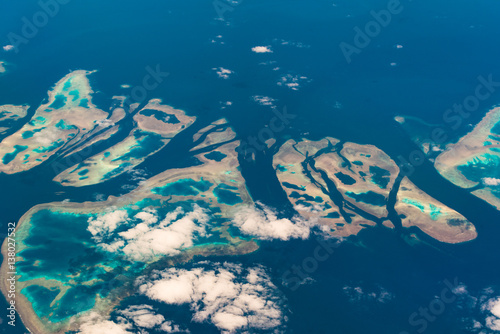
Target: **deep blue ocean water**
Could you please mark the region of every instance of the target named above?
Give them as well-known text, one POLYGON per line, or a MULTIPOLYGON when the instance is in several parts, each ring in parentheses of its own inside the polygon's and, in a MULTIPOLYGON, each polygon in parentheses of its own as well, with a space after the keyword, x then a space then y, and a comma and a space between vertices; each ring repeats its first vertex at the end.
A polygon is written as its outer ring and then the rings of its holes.
MULTIPOLYGON (((0 77, 0 104, 29 104, 36 108, 45 97, 47 89, 73 69, 99 70, 90 77, 97 105, 108 107, 112 96, 127 93, 120 84, 140 85, 148 66, 170 73, 164 82, 148 95, 199 117, 195 125, 180 135, 166 148, 140 166, 155 174, 165 169, 190 164, 185 155, 186 142, 196 130, 221 117, 226 117, 241 138, 258 133, 273 116, 270 108, 256 104, 251 97, 259 95, 272 97, 279 111, 284 107, 296 116, 290 128, 276 135, 280 141, 306 133, 315 140, 329 135, 343 140, 376 145, 397 160, 398 156, 407 157, 416 147, 392 119, 397 114, 413 115, 432 123, 439 123, 445 110, 474 92, 479 76, 500 78, 500 19, 500 2, 493 0, 469 1, 420 0, 402 1, 403 11, 348 64, 339 48, 341 42, 353 43, 355 25, 362 27, 372 19, 369 11, 387 8, 387 1, 312 0, 244 0, 224 15, 221 22, 211 1, 82 1, 72 0, 16 53, 0 52, 0 59, 10 63, 9 73, 0 77), (279 78, 288 74, 308 77, 297 91, 277 85, 279 78), (224 67, 235 72, 228 80, 219 79, 212 68, 224 67), (249 50, 256 45, 270 45, 274 53, 256 54, 249 50), (304 44, 307 48, 281 44, 281 40, 304 44), (221 110, 221 102, 233 101, 230 107, 221 110), (224 44, 210 42, 219 35, 224 44)), ((445 286, 444 281, 457 279, 468 287, 470 294, 478 295, 482 289, 491 287, 500 295, 499 242, 500 214, 490 206, 441 178, 428 162, 417 168, 410 178, 419 187, 440 201, 459 211, 476 226, 480 237, 469 243, 454 246, 440 243, 414 230, 425 243, 416 245, 409 242, 408 232, 370 228, 344 243, 311 276, 313 282, 292 291, 281 283, 281 274, 314 252, 317 241, 263 242, 259 251, 248 256, 226 259, 247 264, 261 263, 271 268, 275 283, 286 295, 290 312, 288 327, 289 333, 399 333, 404 330, 415 334, 417 327, 409 325, 408 317, 420 307, 426 307, 445 286), (384 304, 372 300, 350 301, 343 288, 359 286, 365 291, 388 290, 394 297, 384 304)), ((5 230, 7 221, 14 221, 35 204, 69 198, 73 201, 93 200, 96 193, 118 195, 126 192, 119 186, 132 182, 126 175, 103 184, 79 189, 65 189, 51 182, 50 169, 37 168, 32 171, 12 176, 0 175, 0 196, 1 228, 5 230)), ((287 201, 272 170, 271 156, 259 153, 256 163, 242 163, 242 170, 253 198, 282 209, 287 201)), ((21 33, 23 16, 30 17, 41 9, 36 1, 2 1, 0 5, 0 45, 10 44, 7 37, 10 32, 21 33)), ((484 313, 457 303, 448 304, 444 313, 428 324, 427 333, 467 333, 463 319, 472 317, 484 322, 484 313)), ((491 106, 500 103, 500 94, 496 91, 458 130, 449 132, 454 138, 466 132, 468 123, 475 124, 491 106)), ((20 325, 13 329, 4 322, 1 326, 4 333, 24 333, 20 325)), ((211 329, 201 325, 195 333, 208 333, 211 329)))

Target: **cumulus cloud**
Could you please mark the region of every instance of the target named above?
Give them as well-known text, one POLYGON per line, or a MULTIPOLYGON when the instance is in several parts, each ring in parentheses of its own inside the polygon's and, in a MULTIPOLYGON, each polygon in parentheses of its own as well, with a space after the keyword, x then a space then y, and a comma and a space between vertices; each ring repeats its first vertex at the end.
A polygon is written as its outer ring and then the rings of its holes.
POLYGON ((133 183, 131 184, 125 184, 121 186, 121 189, 125 190, 127 192, 137 188, 140 185, 144 184, 146 181, 148 177, 148 172, 144 169, 140 169, 133 167, 135 166, 129 165, 131 166, 126 166, 124 169, 124 173, 128 176, 128 180, 133 183))
POLYGON ((217 67, 219 68, 213 68, 212 70, 216 71, 216 72, 219 77, 220 78, 225 79, 229 79, 230 75, 234 74, 234 71, 227 69, 226 69, 222 67, 217 67))
POLYGON ((175 333, 190 333, 185 329, 181 329, 180 326, 169 320, 165 320, 164 316, 156 313, 152 306, 148 305, 131 305, 127 309, 117 311, 118 316, 116 321, 107 320, 103 319, 100 315, 94 312, 82 318, 79 334, 115 334, 144 333, 158 332, 175 333))
POLYGON ((344 292, 348 297, 351 302, 368 301, 375 301, 381 303, 386 303, 394 298, 393 294, 392 294, 385 289, 381 287, 377 287, 372 289, 364 288, 357 286, 351 287, 353 286, 346 286, 342 288, 344 292))
POLYGON ((280 86, 285 86, 293 90, 298 90, 303 82, 308 83, 312 80, 309 79, 305 76, 301 76, 289 74, 283 76, 278 80, 277 85, 280 86))
POLYGON ((500 331, 500 298, 497 291, 490 286, 479 291, 469 291, 466 285, 456 282, 453 287, 450 286, 452 293, 457 297, 451 305, 455 305, 453 310, 456 314, 457 319, 460 319, 464 324, 466 332, 471 333, 479 333, 483 334, 496 332, 500 331))
POLYGON ((128 220, 128 215, 127 211, 123 210, 116 210, 104 214, 99 216, 95 218, 89 218, 88 223, 89 223, 88 230, 92 234, 95 241, 102 241, 103 237, 104 237, 115 231, 118 226, 127 222, 128 220))
POLYGON ((60 142, 61 141, 60 137, 61 133, 62 130, 55 127, 46 127, 43 131, 37 132, 34 134, 32 138, 36 141, 36 143, 42 146, 48 146, 56 142, 60 142))
POLYGON ((159 255, 176 255, 183 249, 193 247, 193 242, 196 238, 207 236, 207 229, 210 218, 206 210, 194 204, 192 210, 186 213, 181 207, 168 213, 164 219, 160 221, 157 212, 153 209, 146 208, 130 219, 124 210, 114 211, 89 221, 89 230, 93 235, 95 241, 100 242, 98 246, 109 252, 115 252, 119 251, 131 259, 138 261, 148 261, 159 255))
POLYGON ((279 219, 276 212, 272 209, 258 202, 258 206, 246 206, 241 208, 234 216, 233 223, 239 228, 242 233, 254 236, 263 239, 279 239, 283 240, 296 239, 307 239, 310 234, 310 230, 315 224, 300 217, 295 215, 292 219, 283 218, 279 219))
POLYGON ((119 312, 122 315, 127 318, 132 320, 136 326, 150 329, 163 323, 165 319, 162 315, 157 314, 156 315, 151 305, 135 305, 119 312))
POLYGON ((211 43, 216 44, 221 44, 221 45, 225 44, 223 40, 222 41, 223 36, 222 35, 219 35, 215 36, 212 40, 211 38, 211 43))
POLYGON ((182 329, 179 327, 180 326, 175 324, 171 321, 166 321, 160 326, 161 331, 168 333, 190 333, 190 331, 185 329, 182 329))
POLYGON ((84 321, 80 327, 79 334, 129 334, 134 332, 128 330, 132 327, 130 324, 125 322, 121 323, 116 323, 112 321, 105 320, 97 313, 93 312, 82 319, 84 321))
POLYGON ((485 305, 484 307, 490 314, 486 317, 485 324, 490 330, 499 331, 500 331, 500 297, 496 297, 498 298, 493 298, 488 300, 485 305))
POLYGON ((496 186, 500 185, 500 179, 492 178, 483 178, 482 180, 485 185, 492 186, 496 186))
POLYGON ((3 50, 7 52, 13 50, 14 48, 14 46, 12 45, 5 45, 4 47, 3 45, 3 50))
POLYGON ((216 263, 208 268, 197 267, 189 270, 185 269, 171 268, 161 271, 154 271, 151 277, 140 277, 137 281, 138 289, 140 293, 154 300, 174 305, 188 304, 193 312, 192 321, 200 323, 209 322, 216 326, 222 333, 240 333, 252 330, 278 331, 283 327, 286 320, 282 310, 283 305, 277 288, 272 282, 262 267, 256 267, 244 269, 239 265, 225 263, 221 265, 216 263))
POLYGON ((233 104, 233 102, 231 101, 220 101, 221 109, 225 109, 233 104))
POLYGON ((259 104, 265 106, 274 106, 274 103, 276 100, 270 97, 266 96, 258 95, 254 95, 256 96, 252 96, 253 101, 254 101, 259 104))
POLYGON ((109 119, 105 119, 101 120, 96 120, 95 123, 96 123, 98 127, 104 128, 111 127, 115 125, 115 123, 109 119))
POLYGON ((291 41, 292 40, 278 39, 274 39, 274 42, 276 42, 284 46, 291 46, 299 48, 310 48, 310 45, 305 44, 301 42, 291 41))
POLYGON ((301 212, 305 212, 319 214, 323 213, 325 209, 325 205, 319 204, 315 204, 307 206, 303 204, 297 204, 299 205, 294 205, 294 209, 297 211, 301 212))
POLYGON ((143 304, 144 305, 133 305, 124 310, 118 311, 118 313, 122 316, 118 318, 121 323, 126 322, 124 318, 135 325, 138 329, 148 329, 149 332, 153 329, 164 332, 171 333, 189 333, 189 331, 185 329, 181 329, 180 326, 169 320, 165 320, 164 316, 156 313, 156 312, 152 306, 143 304))
POLYGON ((270 47, 271 46, 256 46, 252 48, 252 51, 256 53, 271 53, 273 52, 270 47))

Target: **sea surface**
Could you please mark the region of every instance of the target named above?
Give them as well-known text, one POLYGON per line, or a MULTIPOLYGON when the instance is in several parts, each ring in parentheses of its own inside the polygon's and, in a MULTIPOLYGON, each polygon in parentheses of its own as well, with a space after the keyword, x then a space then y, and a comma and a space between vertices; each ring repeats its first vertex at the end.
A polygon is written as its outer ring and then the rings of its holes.
MULTIPOLYGON (((138 166, 151 176, 167 169, 191 164, 185 153, 190 136, 203 126, 224 116, 242 140, 259 133, 274 115, 272 106, 256 103, 254 96, 271 97, 273 110, 285 110, 295 116, 289 128, 275 135, 278 142, 305 136, 314 140, 326 136, 377 146, 399 162, 399 156, 407 159, 417 147, 393 119, 397 115, 411 115, 432 123, 442 123, 443 112, 475 92, 479 75, 500 80, 500 2, 495 0, 464 1, 425 0, 401 1, 402 10, 348 63, 339 47, 340 42, 354 44, 355 27, 363 28, 374 19, 370 12, 388 8, 388 1, 332 0, 244 0, 225 4, 231 8, 220 17, 212 1, 187 0, 99 1, 70 0, 25 44, 19 45, 18 52, 0 52, 0 58, 9 64, 7 73, 0 76, 0 104, 31 104, 30 116, 46 96, 47 90, 72 69, 98 70, 89 77, 95 93, 95 104, 107 109, 113 96, 128 94, 120 85, 140 86, 148 67, 170 73, 162 83, 147 94, 199 118, 194 127, 183 132, 167 147, 138 166), (220 78, 214 69, 220 67, 234 71, 228 79, 220 78), (278 85, 282 77, 297 79, 298 86, 278 85), (251 49, 256 46, 270 46, 271 53, 254 53, 251 49)), ((379 227, 365 229, 356 236, 344 241, 309 277, 298 289, 292 290, 283 283, 282 275, 295 264, 299 265, 314 252, 319 242, 314 238, 306 241, 262 241, 257 252, 242 257, 214 257, 209 260, 238 262, 246 266, 261 264, 269 268, 272 279, 287 299, 288 333, 415 333, 423 327, 408 320, 420 308, 427 308, 447 286, 446 282, 458 282, 466 292, 460 294, 437 316, 427 320, 425 333, 473 333, 474 320, 484 325, 487 313, 470 298, 500 297, 500 213, 491 206, 445 180, 435 171, 430 162, 425 162, 410 175, 411 181, 433 197, 461 213, 477 227, 478 238, 471 242, 455 245, 441 243, 416 230, 391 230, 379 227)), ((80 188, 65 188, 50 181, 55 174, 44 166, 16 175, 0 174, 0 233, 6 233, 8 221, 16 221, 30 208, 37 204, 68 199, 77 202, 96 200, 96 194, 122 195, 138 184, 127 173, 102 184, 80 188)), ((242 172, 253 198, 280 209, 287 207, 287 200, 272 169, 271 156, 258 153, 256 162, 242 162, 242 172)), ((24 17, 30 18, 41 9, 37 1, 0 1, 0 45, 11 44, 8 37, 11 32, 21 35, 24 17)), ((491 107, 500 103, 500 91, 495 91, 457 130, 447 129, 451 138, 457 138, 469 131, 491 107)), ((20 323, 12 329, 0 311, 2 333, 25 333, 20 323)), ((177 323, 190 323, 186 313, 159 305, 165 312, 178 313, 177 323)), ((214 327, 192 324, 192 333, 218 333, 214 327)), ((122 305, 141 303, 129 298, 122 305)), ((7 304, 2 300, 0 310, 5 310, 7 304)))

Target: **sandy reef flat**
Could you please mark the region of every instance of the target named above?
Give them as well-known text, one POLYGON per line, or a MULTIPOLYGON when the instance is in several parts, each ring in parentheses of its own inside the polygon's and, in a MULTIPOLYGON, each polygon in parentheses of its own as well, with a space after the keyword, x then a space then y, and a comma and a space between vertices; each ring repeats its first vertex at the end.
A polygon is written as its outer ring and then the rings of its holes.
POLYGON ((397 196, 397 201, 395 207, 396 211, 404 215, 402 222, 405 227, 415 226, 419 228, 424 232, 434 238, 447 243, 458 243, 472 240, 478 236, 474 226, 465 217, 436 200, 418 188, 405 176, 400 185, 397 196))
POLYGON ((443 125, 435 124, 430 124, 418 118, 409 116, 398 116, 394 118, 408 134, 412 140, 420 147, 430 161, 433 161, 436 169, 447 180, 460 187, 470 190, 472 194, 484 200, 500 210, 500 107, 493 107, 471 131, 454 142, 442 141, 442 135, 447 133, 439 130, 443 125))
MULTIPOLYGON (((136 125, 125 139, 105 151, 92 156, 76 166, 68 168, 55 177, 54 181, 58 182, 65 186, 74 186, 78 187, 100 183, 117 176, 133 168, 141 163, 149 156, 154 154, 168 144, 173 137, 190 126, 197 118, 188 116, 181 110, 178 110, 166 105, 162 105, 161 100, 155 99, 150 101, 147 105, 136 113, 133 118, 136 125)), ((107 136, 100 139, 106 140, 107 136)))
MULTIPOLYGON (((63 202, 40 204, 30 209, 20 220, 16 230, 19 298, 17 306, 24 323, 34 333, 63 333, 78 329, 84 316, 95 310, 105 317, 126 297, 133 293, 133 283, 136 277, 155 268, 163 268, 190 261, 194 256, 239 255, 256 251, 259 246, 251 236, 242 236, 236 226, 235 217, 255 205, 241 173, 238 157, 239 140, 227 120, 221 117, 195 132, 186 150, 193 162, 189 167, 168 169, 144 180, 131 192, 118 197, 109 196, 105 201, 77 203, 63 202), (110 281, 119 283, 108 289, 110 281), (70 225, 72 237, 66 236, 70 225)), ((449 243, 465 242, 476 238, 475 228, 465 217, 426 194, 400 173, 399 167, 386 153, 372 145, 361 145, 327 137, 316 141, 304 138, 286 141, 272 158, 278 180, 297 214, 323 231, 339 238, 355 235, 364 228, 380 225, 394 229, 398 223, 403 228, 416 227, 437 240, 449 243)), ((192 125, 197 119, 154 98, 142 106, 135 104, 125 107, 125 96, 112 97, 113 105, 106 112, 92 104, 92 90, 88 77, 93 72, 79 70, 70 73, 59 81, 48 93, 48 99, 21 129, 0 142, 0 172, 11 174, 32 169, 56 155, 62 157, 77 153, 86 157, 70 167, 64 165, 53 180, 64 186, 80 187, 102 183, 135 168, 168 145, 173 139, 192 125), (84 153, 87 149, 113 140, 118 133, 123 135, 98 152, 84 153), (129 127, 121 127, 125 121, 131 121, 129 127)), ((26 117, 29 106, 1 106, 0 120, 11 121, 26 117)), ((7 262, 0 267, 1 291, 7 293, 7 262)), ((485 145, 491 152, 500 142, 494 141, 494 128, 490 127, 485 145)), ((484 141, 485 133, 480 133, 472 142, 484 141)), ((276 141, 266 141, 267 148, 274 147, 276 141)), ((445 156, 441 161, 451 163, 456 161, 445 156)), ((7 246, 4 242, 1 253, 6 256, 7 246)), ((467 149, 473 144, 464 140, 467 149)))
MULTIPOLYGON (((255 242, 231 235, 227 230, 230 218, 239 207, 253 204, 240 172, 236 150, 240 142, 228 140, 235 135, 229 129, 230 135, 217 141, 211 141, 212 149, 194 156, 202 163, 192 167, 168 170, 147 180, 131 193, 118 197, 111 197, 102 202, 68 203, 53 203, 37 205, 21 218, 16 231, 19 252, 17 262, 22 268, 18 286, 19 291, 18 310, 26 326, 34 333, 64 333, 69 330, 77 330, 82 316, 94 310, 104 315, 109 314, 117 303, 130 294, 130 285, 138 274, 149 268, 169 266, 188 261, 194 256, 225 255, 243 254, 254 251, 258 248, 255 242), (100 244, 96 238, 89 238, 90 221, 118 212, 145 215, 156 210, 160 212, 166 208, 189 208, 193 203, 211 212, 210 234, 218 236, 216 242, 201 241, 185 248, 181 245, 175 252, 152 255, 139 259, 128 256, 127 247, 118 252, 112 250, 100 244), (39 216, 60 218, 63 227, 73 223, 73 241, 84 245, 82 252, 74 254, 73 260, 80 259, 69 269, 62 268, 55 273, 45 261, 67 262, 64 254, 54 254, 55 259, 36 259, 29 253, 44 246, 35 246, 28 240, 37 229, 39 216), (92 305, 83 308, 81 312, 56 321, 68 302, 68 296, 76 293, 76 287, 86 287, 87 292, 78 294, 80 300, 92 301, 92 305), (36 291, 41 290, 48 292, 52 291, 49 313, 40 316, 43 304, 37 295, 29 296, 29 289, 36 291), (119 271, 122 283, 107 296, 100 295, 99 286, 116 277, 119 271), (101 259, 96 266, 88 267, 92 257, 87 259, 85 254, 93 254, 101 259)), ((46 217, 44 226, 52 231, 49 235, 37 235, 56 249, 62 241, 56 225, 50 225, 46 217)), ((5 277, 8 270, 5 261, 0 271, 0 277, 5 277)), ((6 281, 2 279, 1 290, 6 293, 6 281)), ((6 256, 6 243, 1 250, 6 256)), ((135 228, 130 226, 129 233, 135 228)))
MULTIPOLYGON (((344 143, 332 138, 325 138, 318 141, 303 140, 297 143, 293 139, 286 142, 275 156, 273 162, 279 180, 296 210, 305 218, 317 220, 321 225, 330 228, 330 233, 336 236, 343 237, 356 234, 363 228, 378 223, 388 226, 394 225, 389 221, 387 204, 389 195, 393 188, 400 172, 396 163, 384 152, 372 145, 361 145, 353 143, 344 143)), ((477 235, 474 226, 464 217, 454 210, 437 201, 419 189, 404 177, 397 192, 397 201, 394 208, 402 218, 404 227, 415 226, 436 239, 444 242, 455 243, 473 240, 477 235)))
POLYGON ((4 136, 11 127, 16 122, 23 118, 27 116, 27 112, 29 108, 29 105, 2 105, 0 108, 0 136, 4 136))
POLYGON ((453 183, 463 188, 467 188, 478 187, 471 193, 486 201, 500 210, 500 106, 489 111, 481 121, 475 126, 473 130, 463 137, 455 144, 451 145, 435 159, 435 166, 441 175, 453 183))
POLYGON ((81 141, 86 134, 98 127, 98 122, 106 119, 109 114, 93 106, 91 98, 92 92, 87 76, 93 73, 89 71, 79 70, 70 73, 60 80, 48 93, 48 102, 39 107, 29 122, 18 131, 0 142, 0 172, 10 174, 28 170, 40 164, 65 147, 81 141))
POLYGON ((20 118, 23 118, 27 116, 27 111, 30 107, 27 105, 3 105, 1 106, 0 107, 0 122, 8 121, 17 120, 20 118))

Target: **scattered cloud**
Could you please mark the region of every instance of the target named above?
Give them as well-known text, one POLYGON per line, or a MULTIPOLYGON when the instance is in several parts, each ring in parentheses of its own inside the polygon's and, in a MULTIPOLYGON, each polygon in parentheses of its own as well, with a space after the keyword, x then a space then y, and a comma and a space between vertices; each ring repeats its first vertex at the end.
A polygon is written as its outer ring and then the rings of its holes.
POLYGON ((278 80, 277 85, 280 86, 285 86, 293 90, 298 90, 301 86, 302 83, 307 83, 311 82, 311 79, 309 79, 305 76, 301 76, 289 74, 283 76, 278 80))
POLYGON ((464 332, 483 334, 500 332, 500 297, 497 289, 489 287, 477 291, 469 291, 468 287, 462 283, 453 287, 451 290, 457 299, 453 301, 452 305, 454 305, 453 309, 454 317, 462 323, 464 327, 464 332))
POLYGON ((233 104, 233 102, 231 101, 220 101, 221 109, 225 109, 233 104))
POLYGON ((210 42, 213 44, 218 44, 222 45, 225 44, 223 40, 222 41, 223 36, 222 35, 218 35, 216 36, 212 39, 211 40, 210 42))
POLYGON ((96 120, 97 127, 98 126, 102 128, 105 128, 110 127, 115 125, 115 123, 109 119, 103 119, 101 120, 96 120))
MULTIPOLYGON (((170 333, 189 333, 189 331, 185 329, 181 329, 180 326, 169 320, 165 320, 164 316, 156 312, 152 306, 143 304, 144 305, 133 305, 124 310, 118 311, 120 315, 118 319, 120 323, 125 323, 129 322, 134 324, 134 326, 140 329, 147 329, 149 333, 152 330, 170 333)), ((146 333, 145 331, 140 333, 146 333)))
POLYGON ((485 185, 492 186, 496 186, 500 185, 500 179, 492 178, 483 178, 482 180, 485 185))
POLYGON ((254 95, 256 96, 252 96, 253 101, 263 106, 274 106, 274 104, 276 100, 270 97, 266 96, 258 95, 254 95))
POLYGON ((276 212, 272 209, 266 206, 261 203, 257 203, 257 206, 246 206, 241 208, 234 216, 233 223, 239 228, 242 233, 254 236, 261 239, 279 239, 283 240, 296 239, 307 239, 310 234, 310 230, 315 224, 306 220, 299 216, 295 216, 290 219, 284 218, 279 219, 276 212))
POLYGON ((213 264, 209 263, 203 267, 197 267, 189 270, 185 269, 171 268, 161 271, 156 271, 149 277, 139 277, 137 283, 139 292, 153 300, 173 305, 188 304, 193 312, 192 321, 199 323, 208 322, 214 325, 223 333, 241 333, 253 330, 264 330, 268 332, 278 332, 285 324, 286 318, 283 314, 283 303, 277 288, 271 281, 264 268, 260 266, 244 269, 240 265, 225 263, 221 265, 217 263, 213 264))
POLYGON ((133 305, 124 310, 118 312, 121 314, 121 315, 133 321, 136 326, 150 329, 160 325, 164 322, 165 318, 161 315, 155 313, 152 306, 148 305, 133 305))
POLYGON ((127 334, 135 333, 142 334, 154 332, 157 333, 190 333, 185 329, 181 329, 180 326, 169 320, 165 320, 164 316, 156 313, 152 306, 148 305, 131 305, 127 309, 117 311, 118 316, 116 321, 106 320, 102 318, 99 314, 93 312, 82 318, 79 334, 127 334))
POLYGON ((251 49, 251 50, 256 53, 271 53, 273 52, 270 46, 256 46, 251 49))
POLYGON ((229 79, 230 75, 234 74, 234 71, 229 70, 222 67, 217 67, 219 68, 213 68, 212 70, 216 71, 216 72, 219 77, 220 78, 225 79, 229 79))
POLYGON ((273 41, 280 44, 280 45, 297 47, 298 48, 310 48, 310 45, 305 44, 301 42, 292 41, 290 40, 280 39, 276 39, 273 41))
POLYGON ((485 324, 490 330, 499 331, 500 331, 500 297, 496 297, 498 298, 493 298, 487 301, 485 305, 485 308, 490 314, 486 317, 485 324))
POLYGON ((350 302, 358 302, 375 301, 381 303, 386 303, 390 301, 394 298, 393 294, 392 294, 385 289, 381 287, 377 287, 372 289, 364 288, 364 289, 360 286, 344 286, 343 291, 349 298, 350 302))
POLYGON ((92 197, 93 197, 94 201, 105 201, 107 199, 107 195, 100 193, 94 193, 92 197))
POLYGON ((136 168, 131 165, 124 168, 125 172, 128 177, 128 181, 132 182, 132 184, 123 184, 121 187, 122 190, 129 192, 135 189, 139 186, 145 183, 148 178, 149 175, 146 169, 142 169, 136 168))
POLYGON ((277 64, 277 61, 273 60, 268 60, 270 61, 260 62, 259 65, 263 65, 265 66, 277 64))
POLYGON ((118 226, 123 224, 127 222, 129 218, 127 211, 123 210, 113 210, 115 211, 108 212, 95 218, 89 218, 88 222, 89 224, 88 228, 89 232, 93 235, 93 239, 98 242, 102 241, 104 237, 105 237, 115 231, 118 226))
POLYGON ((152 259, 156 256, 173 255, 177 254, 182 250, 193 246, 193 241, 199 237, 207 236, 207 228, 210 218, 206 210, 194 204, 191 211, 186 212, 180 207, 168 213, 161 222, 155 209, 147 208, 130 218, 125 210, 117 210, 90 220, 88 229, 92 234, 95 241, 99 242, 98 246, 109 252, 120 252, 131 259, 138 261, 147 261, 152 259))
POLYGON ((7 52, 13 50, 14 48, 14 46, 12 45, 5 45, 4 47, 3 45, 3 50, 7 52))
POLYGON ((103 319, 99 314, 93 312, 83 318, 83 322, 80 328, 79 334, 129 334, 134 332, 128 330, 131 329, 131 325, 128 323, 115 323, 115 322, 103 319))

